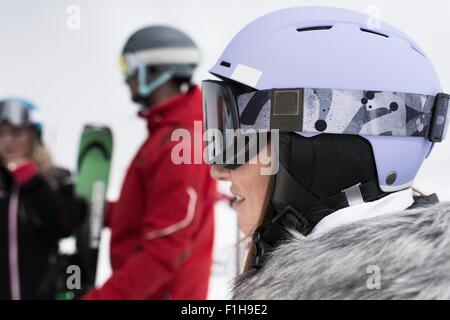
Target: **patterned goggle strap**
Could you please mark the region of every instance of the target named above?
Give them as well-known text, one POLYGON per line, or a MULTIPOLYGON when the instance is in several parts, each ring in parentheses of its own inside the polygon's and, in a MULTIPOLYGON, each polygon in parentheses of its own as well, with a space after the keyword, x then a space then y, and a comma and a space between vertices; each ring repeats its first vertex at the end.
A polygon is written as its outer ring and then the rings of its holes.
POLYGON ((355 90, 302 88, 300 89, 276 89, 255 91, 239 95, 237 100, 241 130, 251 129, 260 130, 278 129, 282 131, 290 131, 314 133, 324 133, 385 136, 407 136, 427 137, 430 141, 439 142, 444 138, 449 120, 448 106, 450 96, 442 93, 435 96, 405 93, 378 91, 355 90))

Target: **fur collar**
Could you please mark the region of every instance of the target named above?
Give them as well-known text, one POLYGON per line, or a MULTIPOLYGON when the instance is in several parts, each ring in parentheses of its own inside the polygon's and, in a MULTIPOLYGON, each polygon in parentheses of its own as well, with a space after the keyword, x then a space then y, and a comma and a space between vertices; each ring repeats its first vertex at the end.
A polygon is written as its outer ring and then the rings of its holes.
POLYGON ((450 299, 450 203, 440 203, 427 208, 420 208, 358 221, 337 227, 319 238, 307 241, 301 234, 296 234, 291 240, 280 246, 274 251, 264 267, 258 273, 245 275, 236 281, 233 299, 450 299))

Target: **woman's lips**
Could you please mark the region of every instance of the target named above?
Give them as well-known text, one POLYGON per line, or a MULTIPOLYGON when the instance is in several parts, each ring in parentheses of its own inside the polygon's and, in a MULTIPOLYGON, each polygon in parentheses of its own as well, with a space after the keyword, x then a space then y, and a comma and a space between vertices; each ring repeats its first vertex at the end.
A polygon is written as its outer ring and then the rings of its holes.
POLYGON ((233 209, 236 209, 244 200, 245 202, 245 198, 238 194, 234 192, 230 188, 230 190, 234 197, 232 201, 232 205, 233 209))
POLYGON ((232 207, 233 209, 237 209, 237 208, 244 200, 245 199, 240 199, 236 197, 235 197, 232 202, 232 207))

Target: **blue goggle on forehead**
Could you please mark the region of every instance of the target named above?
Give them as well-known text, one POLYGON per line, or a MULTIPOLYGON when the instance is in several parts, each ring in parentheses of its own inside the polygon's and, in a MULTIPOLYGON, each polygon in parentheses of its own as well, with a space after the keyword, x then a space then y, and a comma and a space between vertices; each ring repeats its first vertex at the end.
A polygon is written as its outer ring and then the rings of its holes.
POLYGON ((0 101, 0 124, 5 122, 15 126, 21 127, 26 126, 37 126, 38 124, 37 119, 33 119, 33 115, 32 111, 34 108, 30 103, 21 100, 16 99, 12 100, 8 100, 0 101))
MULTIPOLYGON (((448 105, 450 96, 442 93, 435 96, 419 94, 369 90, 324 89, 306 88, 257 90, 242 92, 232 84, 221 81, 206 80, 202 82, 204 118, 205 131, 212 130, 221 132, 225 136, 225 130, 240 130, 244 133, 249 130, 267 132, 273 129, 277 129, 281 132, 300 132, 316 134, 321 133, 344 134, 368 136, 385 136, 424 137, 433 142, 440 142, 444 139, 449 121, 448 105)), ((211 161, 223 152, 232 141, 223 138, 222 148, 218 147, 216 151, 212 151, 211 161)))

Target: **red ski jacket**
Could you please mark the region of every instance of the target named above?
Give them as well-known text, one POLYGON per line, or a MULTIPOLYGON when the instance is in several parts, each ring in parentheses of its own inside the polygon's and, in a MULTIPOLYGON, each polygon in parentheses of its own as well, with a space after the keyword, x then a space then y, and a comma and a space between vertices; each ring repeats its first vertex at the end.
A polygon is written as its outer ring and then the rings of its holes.
MULTIPOLYGON (((112 232, 111 249, 112 276, 102 287, 88 293, 83 299, 206 299, 211 266, 214 230, 213 215, 213 208, 215 196, 215 183, 210 176, 208 167, 201 158, 201 164, 194 164, 194 146, 185 154, 179 151, 180 141, 171 139, 173 130, 183 128, 181 132, 190 134, 194 143, 194 135, 202 147, 202 122, 193 123, 202 119, 201 94, 198 87, 193 87, 186 93, 149 109, 146 114, 140 114, 147 120, 149 136, 136 155, 128 170, 118 202, 113 205, 109 221, 112 232), (192 164, 174 164, 174 156, 189 156, 190 152, 192 164)), ((195 152, 199 152, 197 144, 195 152)))

